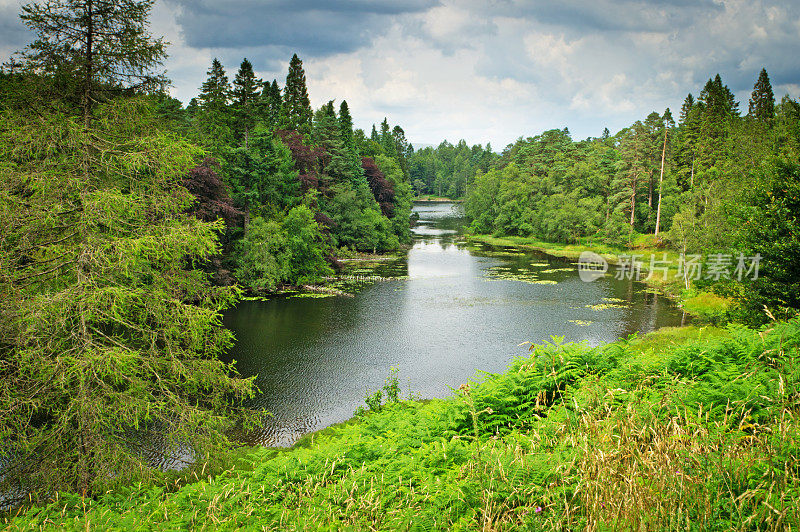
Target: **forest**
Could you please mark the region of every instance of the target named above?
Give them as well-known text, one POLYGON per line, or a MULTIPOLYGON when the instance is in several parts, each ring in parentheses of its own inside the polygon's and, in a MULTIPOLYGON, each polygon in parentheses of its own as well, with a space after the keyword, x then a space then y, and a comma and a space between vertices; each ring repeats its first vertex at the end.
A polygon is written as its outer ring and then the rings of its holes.
POLYGON ((612 134, 575 141, 566 127, 519 139, 498 153, 489 145, 447 142, 415 150, 402 127, 385 119, 367 132, 356 127, 345 96, 312 109, 303 61, 294 53, 284 80, 261 80, 246 57, 229 73, 217 58, 187 105, 168 94, 167 43, 149 31, 154 0, 54 0, 25 4, 19 17, 37 37, 0 69, 0 523, 21 529, 44 528, 216 527, 317 528, 568 529, 636 528, 651 519, 675 527, 788 529, 800 488, 798 457, 800 262, 800 103, 786 95, 776 100, 766 68, 757 77, 745 112, 718 73, 685 99, 675 118, 669 107, 612 134), (404 400, 394 377, 355 419, 287 450, 242 448, 235 435, 258 425, 267 414, 246 406, 259 390, 223 356, 236 341, 221 317, 245 297, 262 298, 290 288, 319 287, 342 270, 342 258, 388 254, 411 247, 414 199, 424 195, 463 201, 470 235, 628 251, 643 249, 706 257, 759 257, 759 276, 701 276, 690 286, 732 304, 723 322, 684 327, 595 347, 555 337, 514 361, 508 372, 461 386, 448 400, 404 400), (180 472, 161 471, 142 442, 157 442, 157 456, 190 456, 194 465, 180 472), (619 480, 646 470, 650 482, 625 484, 619 480), (616 503, 615 517, 596 517, 616 503))
POLYGON ((220 324, 220 314, 244 293, 269 294, 283 287, 317 283, 338 269, 338 253, 391 251, 408 242, 412 196, 408 166, 409 146, 400 127, 384 121, 367 136, 354 126, 346 100, 311 109, 302 60, 292 56, 284 86, 256 79, 251 62, 244 58, 231 82, 219 60, 213 60, 197 96, 185 106, 164 92, 169 80, 159 68, 165 56, 165 42, 148 34, 150 2, 86 2, 76 8, 71 2, 28 4, 20 16, 39 38, 4 67, 0 77, 0 143, 2 167, 0 222, 4 226, 0 256, 2 415, 0 460, 5 461, 3 480, 20 479, 22 490, 65 489, 91 494, 147 474, 150 468, 134 443, 145 434, 158 434, 167 449, 179 443, 200 455, 227 442, 226 429, 252 417, 237 404, 253 393, 252 380, 238 377, 234 367, 218 360, 233 338, 220 324), (73 34, 86 34, 86 41, 75 47, 73 34))
POLYGON ((739 320, 763 323, 765 306, 777 316, 792 317, 800 305, 800 263, 798 259, 798 179, 800 172, 800 104, 786 95, 776 104, 767 71, 762 69, 753 89, 746 114, 739 110, 739 103, 718 75, 708 80, 696 99, 690 92, 685 99, 676 122, 669 108, 654 113, 611 136, 607 128, 601 137, 574 142, 567 128, 549 131, 511 143, 486 171, 480 169, 466 181, 465 206, 474 233, 528 237, 546 242, 603 244, 618 248, 631 249, 641 235, 651 235, 654 248, 704 256, 719 254, 731 257, 737 253, 760 256, 762 276, 745 285, 730 279, 700 280, 696 284, 737 301, 739 320))

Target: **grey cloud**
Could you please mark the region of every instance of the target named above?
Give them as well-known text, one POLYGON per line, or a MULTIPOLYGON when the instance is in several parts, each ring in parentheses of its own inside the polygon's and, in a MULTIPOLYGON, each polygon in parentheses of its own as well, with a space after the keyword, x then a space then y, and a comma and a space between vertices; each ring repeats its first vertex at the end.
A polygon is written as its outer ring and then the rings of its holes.
POLYGON ((532 18, 539 22, 566 28, 573 32, 596 31, 671 31, 691 23, 699 14, 718 12, 724 9, 720 4, 711 0, 626 0, 622 1, 602 0, 587 2, 580 0, 562 0, 558 2, 505 1, 491 7, 494 11, 511 17, 532 18))
POLYGON ((196 48, 276 47, 285 52, 290 50, 317 57, 351 52, 370 43, 373 38, 386 30, 394 16, 423 11, 439 3, 433 0, 404 0, 394 1, 344 0, 328 2, 305 0, 296 1, 278 0, 269 1, 243 0, 222 3, 212 0, 167 0, 183 8, 178 20, 187 45, 196 48))
POLYGON ((33 35, 19 18, 20 7, 16 4, 0 4, 0 46, 18 46, 20 49, 33 39, 33 35))

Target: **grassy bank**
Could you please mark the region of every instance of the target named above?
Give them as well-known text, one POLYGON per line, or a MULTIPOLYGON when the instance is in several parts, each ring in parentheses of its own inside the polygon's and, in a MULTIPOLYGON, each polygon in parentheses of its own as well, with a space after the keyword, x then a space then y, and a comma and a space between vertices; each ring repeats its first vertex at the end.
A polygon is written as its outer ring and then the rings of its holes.
POLYGON ((504 237, 497 237, 489 235, 468 235, 468 239, 473 242, 479 242, 492 246, 505 247, 542 252, 552 256, 571 261, 577 261, 582 253, 589 251, 601 255, 611 266, 607 275, 614 275, 613 266, 620 264, 620 257, 624 255, 638 255, 642 265, 642 274, 640 280, 659 290, 679 303, 686 311, 705 322, 718 324, 728 322, 728 312, 733 302, 712 293, 698 290, 684 282, 678 271, 679 253, 657 246, 654 235, 641 235, 627 248, 614 247, 600 242, 588 241, 576 244, 563 244, 546 242, 527 237, 508 236, 504 237), (649 272, 651 255, 657 261, 666 261, 668 270, 649 272))
POLYGON ((262 449, 248 456, 237 468, 174 490, 142 485, 93 501, 70 495, 4 523, 12 530, 50 528, 83 529, 365 529, 602 530, 625 529, 783 530, 800 526, 797 502, 800 498, 800 388, 800 320, 758 331, 735 326, 669 329, 595 348, 553 340, 515 361, 508 371, 462 387, 449 399, 424 402, 401 401, 304 439, 302 444, 285 451, 262 449))

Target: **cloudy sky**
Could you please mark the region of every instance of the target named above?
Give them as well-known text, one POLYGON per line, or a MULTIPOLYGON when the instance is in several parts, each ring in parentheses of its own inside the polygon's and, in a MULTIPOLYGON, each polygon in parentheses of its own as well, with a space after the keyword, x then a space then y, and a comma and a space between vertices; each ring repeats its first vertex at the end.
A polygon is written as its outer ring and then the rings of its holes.
MULTIPOLYGON (((243 57, 249 58, 262 78, 284 82, 289 59, 295 51, 303 59, 312 103, 316 108, 330 99, 347 99, 357 126, 367 130, 385 117, 404 128, 409 139, 417 145, 464 138, 470 143, 490 143, 497 150, 521 136, 535 135, 546 129, 569 127, 575 139, 600 135, 605 126, 614 132, 654 111, 670 107, 676 115, 687 92, 697 95, 706 80, 719 72, 745 107, 760 68, 767 67, 777 96, 800 97, 800 2, 793 0, 387 0, 156 0, 151 29, 171 42, 166 66, 173 83, 172 94, 185 102, 197 93, 213 57, 220 57, 231 78, 243 57)), ((0 0, 0 60, 5 61, 12 52, 23 47, 31 38, 17 18, 22 0, 0 0)))

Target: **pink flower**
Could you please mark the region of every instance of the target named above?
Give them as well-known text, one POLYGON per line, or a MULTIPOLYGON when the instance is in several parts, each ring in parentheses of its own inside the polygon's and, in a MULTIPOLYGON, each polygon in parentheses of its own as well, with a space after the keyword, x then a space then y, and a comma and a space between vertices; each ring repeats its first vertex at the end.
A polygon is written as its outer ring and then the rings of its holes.
POLYGON ((537 514, 541 512, 542 512, 542 507, 536 507, 535 509, 535 513, 537 513, 537 514))

